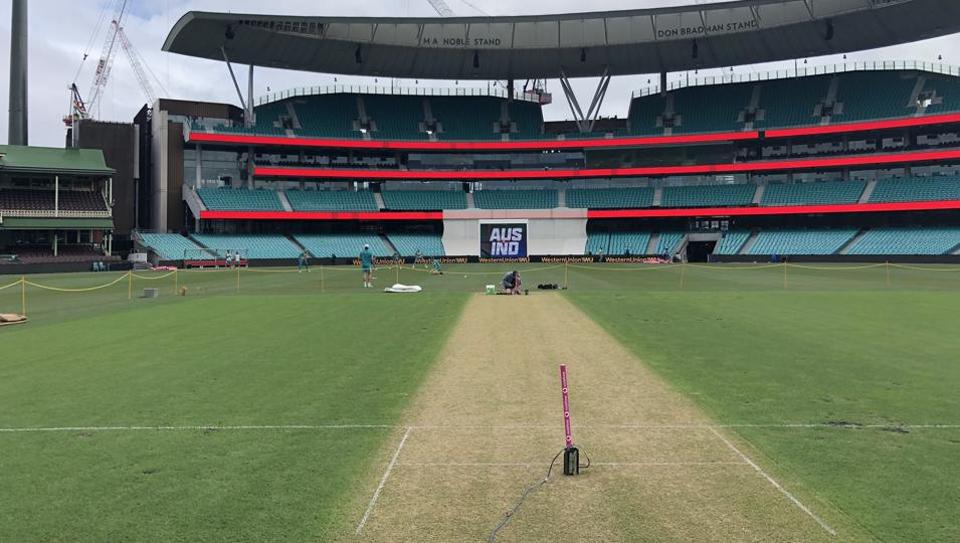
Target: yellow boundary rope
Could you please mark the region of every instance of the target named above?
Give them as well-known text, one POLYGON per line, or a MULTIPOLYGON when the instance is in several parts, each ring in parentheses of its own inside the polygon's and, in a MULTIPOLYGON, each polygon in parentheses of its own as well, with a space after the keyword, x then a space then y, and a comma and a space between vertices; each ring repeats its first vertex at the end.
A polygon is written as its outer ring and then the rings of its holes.
POLYGON ((21 285, 23 279, 21 279, 17 281, 8 285, 0 287, 0 291, 2 291, 15 286, 21 285))
POLYGON ((150 281, 157 280, 161 280, 172 276, 177 273, 174 270, 163 275, 158 276, 154 277, 144 276, 136 274, 132 274, 133 278, 137 279, 150 281))
POLYGON ((43 290, 59 292, 78 293, 100 290, 113 286, 125 280, 128 280, 132 273, 128 272, 115 280, 103 285, 81 288, 67 288, 55 287, 32 282, 24 279, 23 284, 43 290))
POLYGON ((890 263, 890 267, 904 269, 921 271, 939 273, 943 273, 960 272, 960 266, 956 266, 948 268, 932 268, 899 264, 890 263))

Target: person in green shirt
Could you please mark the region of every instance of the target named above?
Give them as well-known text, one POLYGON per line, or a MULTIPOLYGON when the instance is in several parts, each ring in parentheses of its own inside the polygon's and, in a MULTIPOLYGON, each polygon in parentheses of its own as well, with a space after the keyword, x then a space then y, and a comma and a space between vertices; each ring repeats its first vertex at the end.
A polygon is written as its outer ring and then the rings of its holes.
POLYGON ((372 288, 372 273, 374 262, 374 257, 372 252, 371 252, 369 244, 365 244, 359 256, 363 275, 364 288, 372 288))

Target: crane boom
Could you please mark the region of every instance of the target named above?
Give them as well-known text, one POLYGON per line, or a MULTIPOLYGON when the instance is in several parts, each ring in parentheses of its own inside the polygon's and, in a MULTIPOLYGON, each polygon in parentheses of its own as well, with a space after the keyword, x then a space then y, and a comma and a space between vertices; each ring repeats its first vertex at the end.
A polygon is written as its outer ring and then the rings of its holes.
POLYGON ((121 47, 125 53, 138 82, 150 107, 156 102, 157 97, 144 69, 139 54, 130 42, 125 33, 122 27, 117 26, 116 30, 116 34, 120 42, 121 47))
POLYGON ((87 111, 91 113, 99 102, 103 90, 107 84, 115 56, 115 48, 117 40, 117 33, 127 5, 127 0, 117 0, 117 7, 108 30, 105 42, 95 70, 94 80, 90 91, 88 94, 87 111))
POLYGON ((440 16, 445 17, 451 17, 455 15, 451 8, 447 4, 444 0, 427 0, 431 6, 440 16))

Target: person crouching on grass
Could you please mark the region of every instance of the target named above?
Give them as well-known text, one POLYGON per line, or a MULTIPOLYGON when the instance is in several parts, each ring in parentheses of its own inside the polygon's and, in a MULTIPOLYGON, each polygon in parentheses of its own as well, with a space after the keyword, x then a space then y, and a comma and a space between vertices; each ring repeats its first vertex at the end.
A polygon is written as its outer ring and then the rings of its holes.
POLYGON ((359 256, 363 275, 364 288, 372 288, 372 273, 374 262, 374 258, 370 248, 369 244, 365 244, 359 256))
POLYGON ((521 295, 521 278, 519 272, 514 270, 504 276, 502 282, 502 286, 504 293, 512 295, 521 295))

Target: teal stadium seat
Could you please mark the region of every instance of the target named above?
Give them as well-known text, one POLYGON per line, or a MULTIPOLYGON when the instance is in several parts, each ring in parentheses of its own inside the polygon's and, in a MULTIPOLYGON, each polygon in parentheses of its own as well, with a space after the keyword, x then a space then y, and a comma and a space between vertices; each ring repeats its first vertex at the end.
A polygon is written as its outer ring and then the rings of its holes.
POLYGON ((196 191, 206 207, 210 210, 272 211, 283 211, 284 209, 275 191, 260 189, 256 190, 221 188, 201 188, 196 191))
POLYGON ((323 137, 359 138, 362 134, 354 127, 354 123, 359 117, 356 94, 328 94, 293 98, 294 108, 302 128, 299 132, 300 135, 323 137))
POLYGON ((664 128, 658 125, 658 118, 664 114, 666 108, 666 104, 664 98, 658 94, 636 98, 631 101, 628 117, 631 133, 637 135, 662 135, 664 132, 664 128))
POLYGON ((440 140, 501 140, 501 135, 494 131, 494 125, 501 119, 501 99, 493 97, 463 97, 451 96, 447 97, 429 96, 432 113, 435 119, 440 122, 442 131, 437 135, 440 140))
POLYGON ((567 189, 566 194, 566 206, 572 208, 599 209, 631 209, 652 207, 655 193, 654 188, 644 187, 638 188, 613 188, 591 189, 567 189))
POLYGON ((960 200, 960 176, 931 176, 929 177, 918 177, 885 179, 877 181, 874 191, 870 197, 869 202, 899 202, 949 200, 960 200))
POLYGON ((375 124, 375 131, 370 135, 376 139, 405 140, 422 140, 428 138, 428 134, 420 129, 420 125, 425 119, 423 104, 423 96, 394 96, 386 95, 366 94, 362 96, 367 115, 375 124))
POLYGON ((772 206, 814 205, 835 204, 849 204, 856 203, 862 195, 866 185, 864 181, 850 181, 846 182, 834 181, 814 182, 783 184, 771 184, 766 186, 761 201, 761 205, 772 206))
POLYGON ((474 193, 474 199, 477 207, 483 209, 549 209, 558 207, 559 203, 558 191, 554 190, 481 190, 474 193))
POLYGON ((624 255, 628 254, 638 256, 646 255, 651 236, 650 232, 614 232, 610 234, 609 247, 607 254, 614 255, 624 255))
POLYGON ((957 250, 960 245, 960 228, 877 228, 867 232, 849 249, 849 254, 858 255, 940 255, 949 254, 957 250))
POLYGON ((230 235, 208 234, 196 234, 192 237, 199 243, 215 252, 221 257, 225 256, 226 252, 239 250, 249 260, 267 259, 296 259, 302 251, 292 242, 282 235, 230 235))
POLYGON ((677 253, 684 238, 685 234, 681 232, 662 232, 659 237, 656 248, 656 255, 668 255, 672 257, 677 253))
POLYGON ((610 234, 606 232, 588 232, 587 242, 585 249, 586 253, 591 255, 608 254, 610 253, 610 234))
POLYGON ((738 131, 743 128, 743 124, 738 122, 739 114, 749 105, 754 85, 750 84, 714 85, 705 89, 701 87, 691 87, 673 91, 675 112, 681 115, 679 126, 675 129, 674 133, 697 133, 738 131))
POLYGON ((294 239, 312 255, 318 258, 329 258, 333 256, 340 258, 357 258, 365 244, 370 245, 371 251, 376 257, 385 258, 392 256, 392 252, 380 236, 373 234, 362 234, 348 233, 346 234, 325 234, 313 235, 303 234, 294 236, 294 239))
POLYGON ((406 233, 387 234, 388 239, 402 256, 407 257, 411 257, 416 255, 418 250, 423 257, 445 256, 445 252, 440 235, 434 234, 406 233))
POLYGON ((376 200, 370 191, 329 190, 309 191, 289 190, 284 193, 293 210, 298 211, 378 211, 376 200))
POLYGON ((721 255, 738 255, 749 238, 751 233, 748 231, 728 231, 723 234, 721 239, 717 244, 714 250, 714 254, 721 255))
POLYGON ((142 244, 155 253, 162 260, 182 260, 186 258, 194 260, 212 260, 214 256, 190 239, 179 234, 165 233, 139 233, 138 236, 142 244))
POLYGON ((433 210, 466 209, 468 205, 465 192, 450 190, 394 190, 392 191, 383 191, 381 194, 386 210, 421 210, 426 211, 433 210))
POLYGON ((708 185, 678 186, 664 187, 662 194, 661 207, 709 207, 746 206, 752 203, 756 190, 756 185, 750 184, 732 184, 730 185, 708 185))
POLYGON ((856 229, 839 229, 837 230, 781 230, 763 231, 759 233, 755 242, 746 253, 750 255, 830 255, 836 253, 858 233, 856 229))

